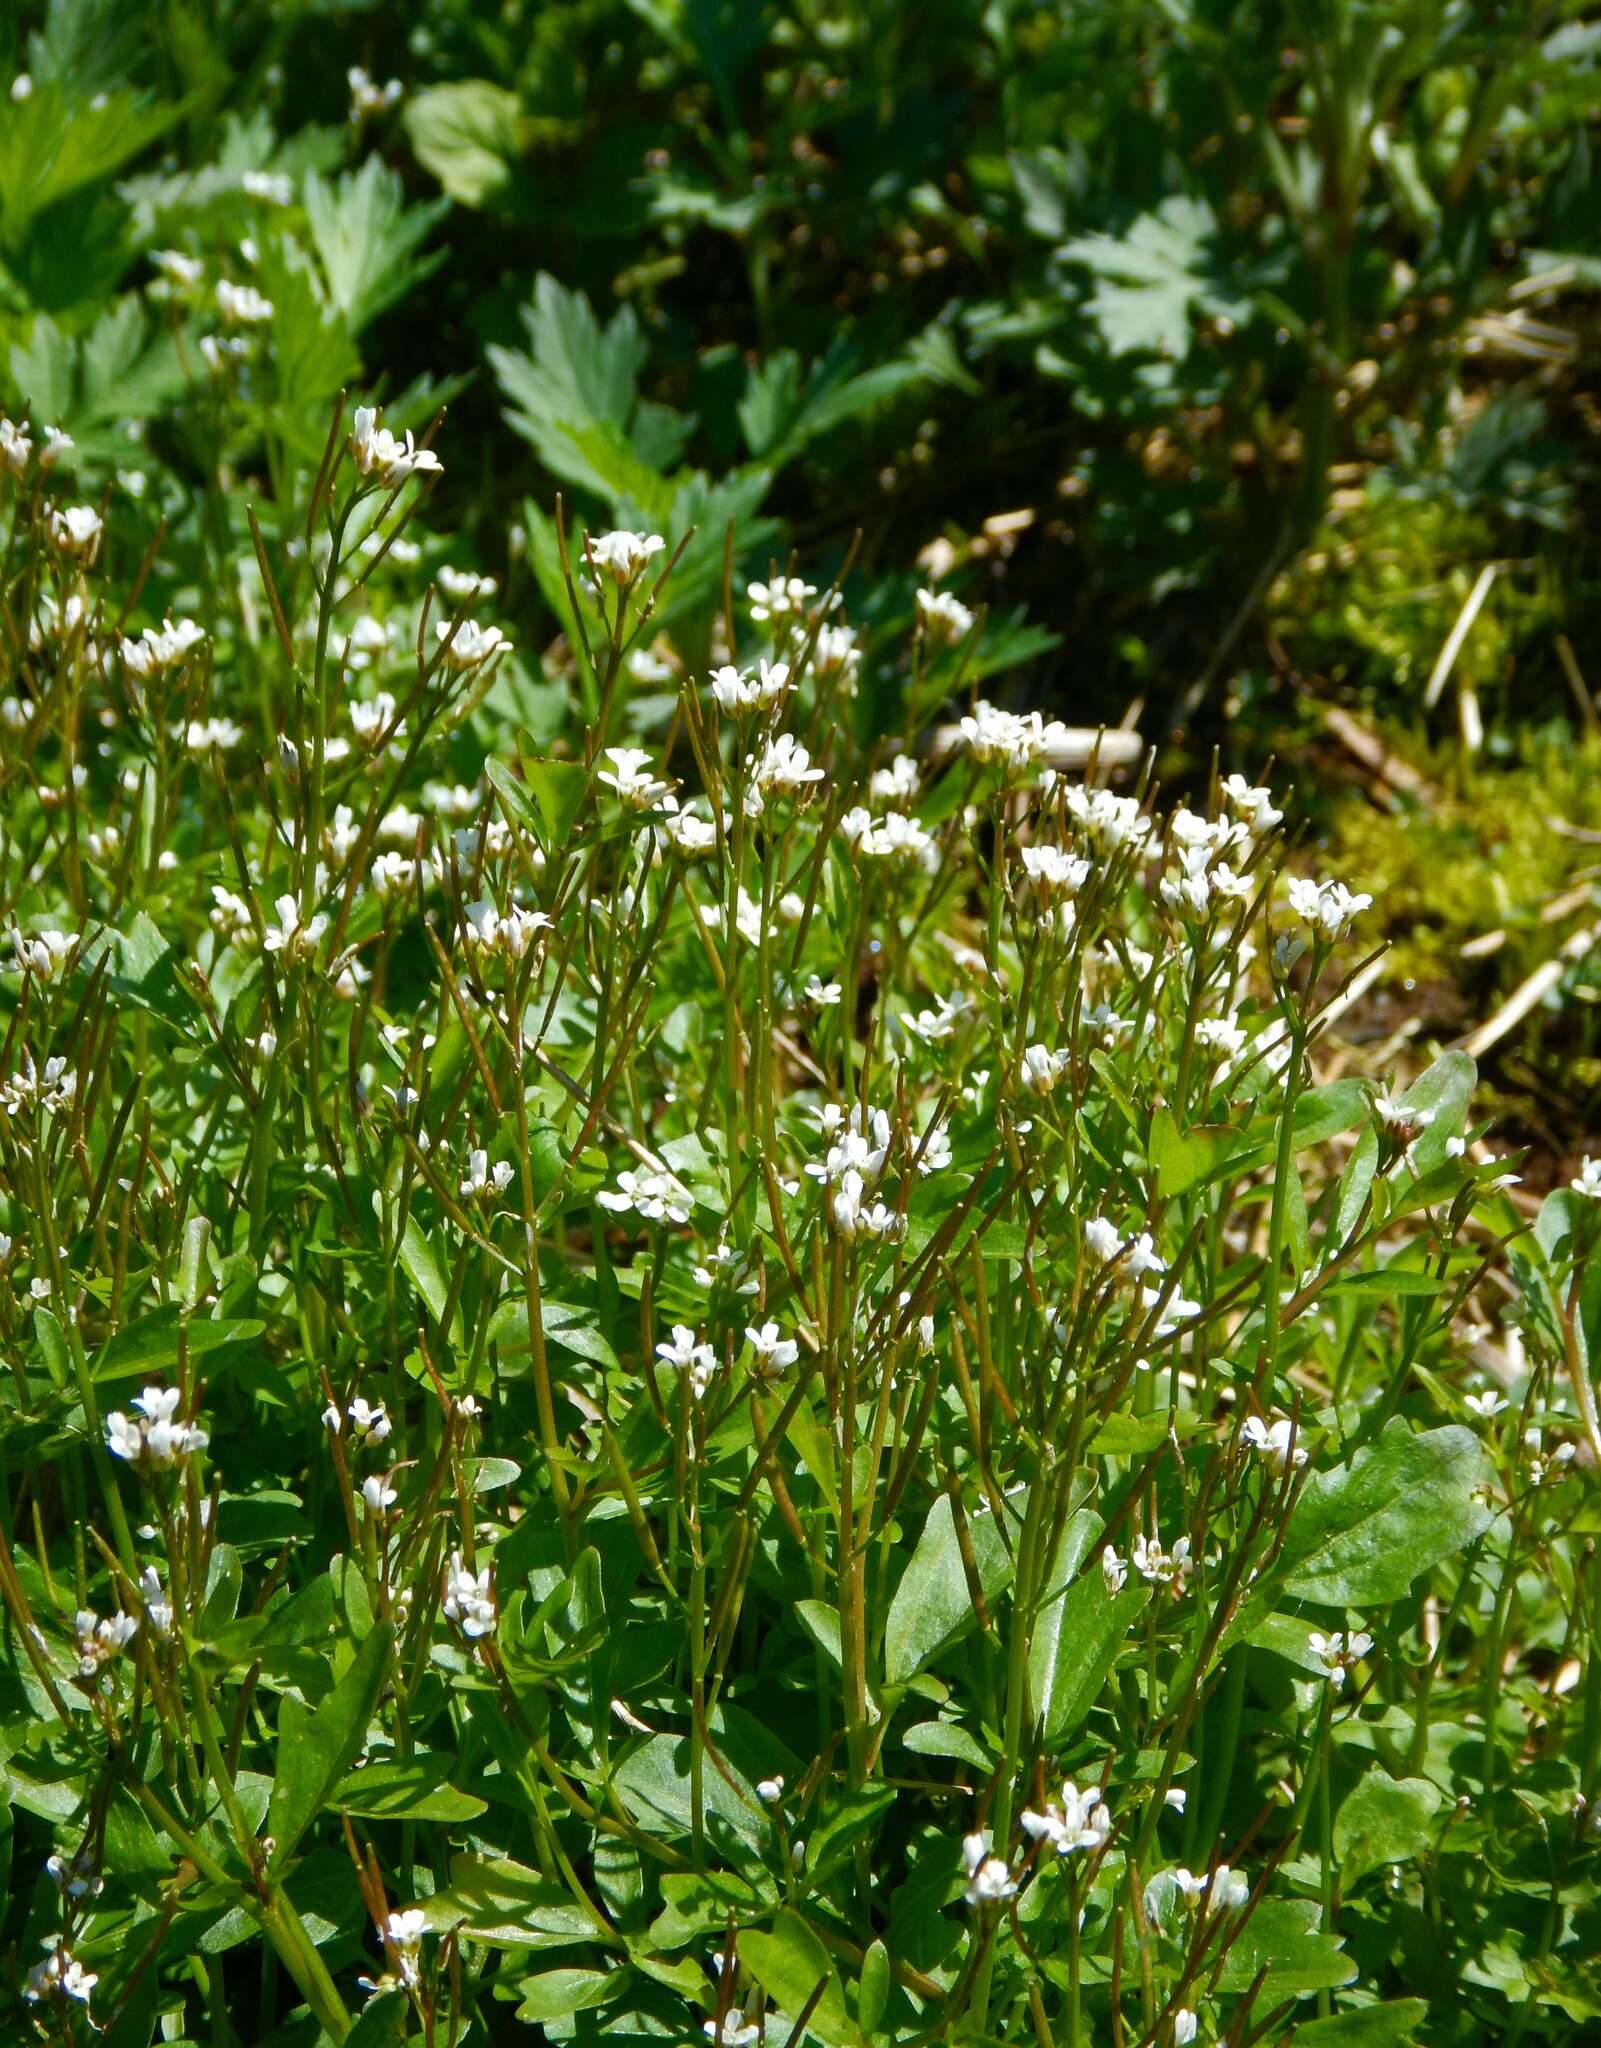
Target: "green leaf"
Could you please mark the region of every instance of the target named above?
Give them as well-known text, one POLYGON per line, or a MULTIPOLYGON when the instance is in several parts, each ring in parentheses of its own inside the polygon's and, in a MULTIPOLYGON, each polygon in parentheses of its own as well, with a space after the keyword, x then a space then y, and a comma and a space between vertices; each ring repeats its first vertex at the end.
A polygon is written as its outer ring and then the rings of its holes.
POLYGON ((366 1817, 442 1821, 467 1821, 486 1810, 483 1801, 457 1789, 448 1781, 456 1759, 441 1753, 415 1752, 411 1756, 373 1762, 343 1777, 333 1793, 329 1804, 345 1812, 366 1817))
POLYGON ((369 1999, 346 2038, 345 2048, 400 2048, 407 2038, 411 2006, 407 1994, 399 1990, 381 1993, 369 1999))
POLYGON ((377 1623, 362 1643, 344 1676, 314 1713, 286 1694, 280 1705, 275 1773, 267 1814, 267 1830, 276 1843, 269 1870, 274 1874, 282 1872, 309 1826, 326 1805, 364 1743, 385 1681, 393 1636, 389 1622, 377 1623))
POLYGON ((1042 1614, 1040 1626, 1052 1646, 1049 1664, 1042 1669, 1037 1707, 1047 1744, 1058 1745, 1089 1715, 1134 1621, 1151 1599, 1151 1587, 1144 1580, 1132 1579, 1116 1594, 1109 1593, 1099 1567, 1082 1573, 1059 1599, 1057 1615, 1042 1614))
POLYGON ((1297 2027, 1292 2038, 1293 2048, 1405 2048, 1428 2011, 1427 2002, 1415 1997, 1382 2002, 1307 2022, 1297 2027))
POLYGON ((1441 1794, 1430 1781, 1420 1778, 1392 1780, 1377 1766, 1369 1768, 1342 1804, 1334 1824, 1334 1847, 1344 1886, 1385 1864, 1407 1862, 1424 1850, 1432 1840, 1431 1820, 1439 1807, 1441 1794))
POLYGON ((521 150, 520 103, 516 94, 486 79, 472 79, 425 88, 408 98, 402 119, 418 161, 436 177, 449 199, 476 209, 502 192, 511 180, 511 164, 521 150))
POLYGON ((584 769, 574 762, 539 757, 523 734, 519 734, 519 762, 537 817, 543 821, 542 844, 547 852, 564 851, 589 794, 589 779, 584 769))
POLYGON ((1171 1111, 1162 1107, 1152 1119, 1149 1154, 1156 1171, 1158 1194, 1167 1200, 1219 1176, 1229 1160, 1241 1156, 1244 1146, 1243 1134, 1231 1126, 1198 1125, 1181 1134, 1171 1111))
POLYGON ((520 1980, 517 1988, 521 1998, 515 2017, 531 2025, 557 2019, 568 2013, 593 2008, 622 1993, 632 1975, 625 1966, 608 1970, 577 1968, 556 1969, 520 1980))
POLYGON ((1402 1597, 1422 1571, 1460 1549, 1489 1525, 1491 1511, 1473 1497, 1485 1461, 1481 1444, 1471 1431, 1453 1424, 1416 1434, 1396 1417, 1373 1446, 1359 1452, 1348 1468, 1313 1474, 1296 1503, 1282 1558, 1285 1594, 1327 1605, 1377 1606, 1402 1597))
POLYGON ((154 1310, 108 1340, 95 1365, 93 1377, 98 1383, 139 1376, 172 1376, 177 1370, 181 1332, 186 1333, 188 1357, 194 1361, 226 1346, 249 1341, 262 1334, 265 1324, 254 1319, 187 1318, 176 1304, 154 1310))
POLYGON ((1248 1990, 1265 1965, 1267 1973, 1257 1996, 1264 2011, 1283 1999, 1344 1985, 1357 1976, 1356 1965, 1342 1953, 1338 1939, 1319 1930, 1320 1905, 1314 1900, 1265 1900, 1247 1920, 1224 1959, 1217 1989, 1233 1995, 1248 1990))
POLYGON ((739 1951, 742 1962, 790 2021, 796 2020, 821 1983, 825 1989, 807 2024, 807 2032, 834 2048, 855 2048, 861 2037, 846 2008, 843 1991, 821 1938, 799 1914, 787 1908, 778 1915, 771 1933, 753 1929, 740 1936, 739 1951))
POLYGON ((1401 1107, 1427 1112, 1433 1120, 1413 1143, 1412 1156, 1419 1179, 1444 1164, 1450 1139, 1461 1136, 1478 1077, 1475 1063, 1466 1052, 1449 1051, 1441 1055, 1400 1098, 1401 1107))
POLYGON ((357 334, 376 315, 412 291, 444 261, 444 250, 419 258, 417 250, 449 208, 446 200, 407 209, 401 176, 372 154, 355 175, 344 174, 334 187, 313 172, 305 180, 304 202, 314 246, 325 275, 331 300, 344 316, 350 333, 357 334))
POLYGON ((1246 310, 1232 288, 1230 271, 1216 247, 1219 224, 1206 202, 1180 194, 1165 199, 1156 211, 1138 216, 1121 239, 1098 233, 1066 242, 1058 251, 1059 259, 1088 267, 1099 280, 1087 306, 1113 354, 1147 352, 1178 359, 1189 353, 1194 314, 1240 318, 1246 310))
POLYGON ((860 1972, 857 1990, 857 2014, 859 2024, 864 2034, 871 2034, 877 2030, 885 2012, 892 1980, 888 1952, 882 1939, 875 1939, 866 1950, 860 1972))
POLYGON ((435 1255, 414 1214, 409 1214, 402 1235, 399 1250, 400 1263, 437 1323, 442 1321, 448 1302, 448 1291, 435 1255))
MULTIPOLYGON (((902 1684, 973 1627, 976 1619, 948 1496, 942 1494, 935 1502, 891 1604, 885 1636, 886 1677, 890 1685, 902 1684)), ((994 1516, 988 1513, 967 1516, 980 1585, 989 1604, 1010 1578, 1013 1560, 994 1516)))
POLYGON ((418 1901, 431 1931, 442 1933, 456 1927, 470 1940, 512 1948, 555 1948, 595 1937, 595 1922, 563 1886, 510 1859, 493 1859, 464 1854, 452 1858, 449 1887, 418 1901))

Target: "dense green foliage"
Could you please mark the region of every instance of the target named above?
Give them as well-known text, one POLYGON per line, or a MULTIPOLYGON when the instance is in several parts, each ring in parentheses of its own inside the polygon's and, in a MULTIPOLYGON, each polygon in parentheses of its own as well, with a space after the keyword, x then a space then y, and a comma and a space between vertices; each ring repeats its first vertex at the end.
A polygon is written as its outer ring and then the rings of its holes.
POLYGON ((66 2048, 399 2048, 534 2040, 1068 2048, 1579 2044, 1600 2026, 1597 1417, 1601 920, 1591 399, 1601 28, 1559 0, 919 0, 52 0, 1 17, 0 445, 0 2026, 66 2048))

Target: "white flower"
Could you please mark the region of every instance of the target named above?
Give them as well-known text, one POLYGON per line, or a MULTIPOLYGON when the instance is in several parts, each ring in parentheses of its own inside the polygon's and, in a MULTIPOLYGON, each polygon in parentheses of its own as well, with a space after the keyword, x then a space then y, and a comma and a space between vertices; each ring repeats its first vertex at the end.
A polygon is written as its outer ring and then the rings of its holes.
POLYGON ((201 281, 204 275, 204 263, 179 250, 167 249, 151 252, 151 260, 166 285, 184 290, 191 289, 201 281))
POLYGON ((1022 853, 1022 865, 1031 883, 1042 894, 1074 895, 1081 889, 1090 872, 1090 862, 1086 859, 1070 856, 1055 846, 1027 846, 1022 853))
POLYGON ((1175 2048, 1187 2048, 1195 2041, 1198 2027, 1197 2015, 1191 2008, 1181 2008, 1174 2014, 1172 2039, 1175 2048))
POLYGON ((649 563, 665 546, 664 537, 655 534, 647 535, 626 530, 617 530, 598 536, 588 536, 585 545, 585 557, 595 571, 607 577, 619 589, 626 590, 649 563))
POLYGON ((491 1587, 491 1568, 486 1565, 476 1575, 466 1567, 459 1552, 453 1552, 447 1576, 443 1610, 447 1618, 457 1623, 466 1637, 477 1638, 493 1633, 497 1618, 491 1587))
POLYGON ((349 1406, 348 1415, 353 1430, 359 1439, 375 1443, 382 1442, 390 1435, 392 1426, 383 1403, 369 1404, 363 1397, 356 1397, 349 1406))
POLYGON ((1587 1155, 1582 1161, 1579 1173, 1568 1183, 1572 1191, 1586 1198, 1601 1200, 1601 1158, 1587 1155))
POLYGON ((1243 817, 1251 832, 1257 836, 1264 836, 1282 820, 1283 813, 1272 806, 1270 790, 1249 785, 1240 774, 1231 774, 1222 782, 1222 792, 1227 803, 1243 817))
POLYGON ((396 1489, 388 1483, 387 1477, 380 1475, 370 1475, 362 1483, 360 1490, 361 1497, 369 1511, 375 1514, 383 1512, 393 1505, 397 1497, 396 1489))
POLYGON ((463 604, 479 598, 487 598, 494 595, 498 587, 495 578, 446 564, 438 568, 437 579, 440 589, 455 604, 463 604))
POLYGON ((1209 1904, 1216 1911, 1236 1911, 1246 1904, 1250 1895, 1250 1883, 1244 1873, 1233 1869, 1227 1863, 1218 1865, 1208 1881, 1209 1904))
POLYGON ((763 794, 796 793, 823 779, 823 769, 812 766, 808 750, 789 733, 780 733, 769 742, 753 768, 754 781, 763 794))
POLYGON ((745 1333, 747 1341, 756 1355, 759 1366, 765 1371, 773 1373, 782 1372, 794 1364, 800 1352, 797 1340, 781 1338, 777 1321, 768 1320, 758 1327, 747 1326, 745 1333))
POLYGON ((140 1591, 146 1618, 154 1632, 165 1635, 171 1628, 174 1618, 174 1609, 164 1594, 159 1577, 153 1566, 146 1566, 141 1575, 140 1591))
POLYGON ((814 642, 812 666, 819 679, 827 680, 837 675, 842 678, 847 689, 854 694, 856 671, 860 661, 860 652, 853 629, 843 624, 824 624, 819 628, 814 642))
POLYGON ((918 619, 929 638, 939 643, 949 644, 965 639, 974 624, 974 614, 949 593, 923 589, 916 593, 916 608, 918 619))
POLYGON ((1093 1217, 1084 1224, 1084 1237, 1087 1249, 1096 1259, 1104 1263, 1117 1260, 1122 1250, 1122 1242, 1116 1229, 1102 1217, 1093 1217))
POLYGON ((1281 1477, 1290 1466, 1298 1470, 1307 1463, 1308 1452, 1295 1437, 1294 1426, 1289 1418, 1280 1417, 1268 1425, 1255 1415, 1246 1418, 1240 1432, 1242 1441, 1252 1450, 1264 1458, 1273 1474, 1281 1477))
POLYGON ((823 983, 816 974, 811 974, 802 991, 803 1001, 820 1009, 837 1006, 842 1000, 842 986, 836 982, 823 983))
POLYGON ((919 787, 919 773, 917 761, 908 754, 898 754, 890 767, 874 771, 869 782, 869 793, 875 800, 894 806, 910 803, 916 797, 919 787))
POLYGON ((105 1619, 98 1618, 92 1610, 79 1610, 76 1615, 75 1628, 79 1658, 79 1675, 86 1678, 94 1676, 103 1666, 117 1656, 137 1634, 140 1626, 137 1617, 119 1612, 105 1619))
POLYGON ((369 748, 377 745, 381 739, 400 737, 404 730, 403 726, 396 725, 397 702, 391 692, 383 689, 371 701, 352 701, 349 706, 349 716, 352 729, 358 741, 369 748))
POLYGON ((485 1199, 502 1194, 516 1171, 509 1160, 498 1160, 491 1167, 485 1148, 473 1148, 469 1154, 467 1172, 458 1185, 461 1196, 485 1199))
POLYGON ((32 974, 37 981, 49 982, 55 979, 75 953, 79 944, 79 936, 49 929, 31 934, 24 934, 19 927, 13 927, 11 938, 17 970, 32 974))
POLYGON ((216 292, 219 313, 230 324, 243 326, 264 324, 274 318, 275 306, 252 285, 237 286, 224 278, 217 283, 216 292))
POLYGON ((612 788, 621 802, 632 808, 650 808, 669 793, 669 784, 655 779, 646 772, 651 758, 647 750, 625 747, 606 748, 606 757, 613 764, 612 769, 599 771, 598 780, 612 788))
POLYGON ((440 622, 436 627, 436 636, 445 647, 444 658, 449 667, 458 671, 479 667, 492 657, 510 651, 512 644, 497 625, 481 626, 475 621, 466 619, 459 622, 440 622))
MULTIPOLYGON (((42 1961, 31 1968, 24 1983, 23 1997, 32 2004, 53 1997, 61 1997, 87 2005, 98 1977, 95 1973, 87 1972, 53 1934, 45 1939, 44 1945, 49 1952, 42 1961)), ((14 84, 12 94, 13 99, 25 97, 17 93, 14 84)))
POLYGON ((377 410, 371 407, 359 407, 355 410, 351 445, 354 460, 359 474, 373 477, 382 485, 395 486, 415 474, 439 474, 444 466, 433 451, 416 447, 412 432, 407 430, 403 444, 389 430, 378 425, 377 410))
POLYGON ((703 1395, 715 1372, 716 1356, 710 1344, 698 1340, 694 1331, 684 1325, 674 1325, 670 1342, 658 1344, 655 1356, 664 1363, 676 1369, 689 1371, 692 1394, 698 1399, 703 1395))
POLYGON ((286 963, 313 954, 328 926, 328 917, 321 913, 314 914, 309 921, 302 922, 299 903, 293 895, 286 893, 277 898, 275 904, 277 924, 266 926, 263 942, 268 953, 280 955, 286 963))
POLYGON ((784 1780, 781 1774, 759 1781, 755 1788, 758 1797, 764 1804, 775 1805, 781 1799, 784 1787, 784 1780))
POLYGON ((256 170, 243 172, 240 181, 241 188, 245 193, 266 203, 278 206, 288 206, 294 197, 293 181, 288 174, 256 170))
POLYGON ((422 1939, 427 1931, 426 1916, 418 1907, 390 1912, 381 1934, 402 1985, 414 1989, 421 1983, 421 1974, 418 1960, 422 1939))
POLYGON ((721 2029, 715 2018, 702 2021, 703 2033, 714 2048, 748 2048, 760 2038, 761 2030, 757 2023, 744 2021, 738 2009, 732 2008, 723 2015, 721 2029))
POLYGON ((646 1221, 670 1221, 677 1224, 688 1223, 692 1210, 692 1201, 686 1189, 670 1175, 652 1170, 637 1171, 629 1169, 619 1174, 617 1191, 600 1191, 595 1197, 601 1206, 618 1213, 632 1209, 646 1221))
POLYGON ((161 627, 146 627, 138 640, 123 639, 120 644, 122 659, 129 672, 143 679, 148 679, 177 665, 205 638, 204 630, 192 621, 174 622, 169 618, 163 620, 161 627))
POLYGON ((1435 1111, 1412 1107, 1399 1100, 1391 1098, 1387 1093, 1381 1092, 1374 1097, 1374 1110, 1385 1127, 1396 1132, 1409 1142, 1435 1121, 1435 1111))
POLYGON ((54 545, 64 553, 80 556, 87 560, 95 555, 103 530, 103 521, 93 506, 81 505, 65 508, 52 508, 49 520, 49 536, 54 545))
POLYGON ((1484 1421, 1492 1421, 1509 1405, 1505 1398, 1494 1388, 1464 1395, 1464 1402, 1469 1411, 1484 1421))
POLYGON ((107 1444, 112 1453, 128 1462, 159 1470, 169 1469, 205 1447, 210 1439, 204 1429, 192 1423, 182 1423, 175 1418, 181 1397, 180 1389, 146 1386, 130 1405, 140 1411, 137 1419, 116 1411, 106 1417, 107 1444))
POLYGON ((730 665, 722 666, 713 672, 710 683, 714 699, 725 714, 732 715, 770 706, 782 697, 788 685, 790 670, 786 662, 770 663, 763 658, 755 674, 730 665))
POLYGON ((1149 1539, 1142 1535, 1135 1536, 1132 1548, 1132 1561, 1137 1571, 1149 1582, 1170 1586, 1176 1596, 1183 1591, 1193 1571, 1189 1537, 1181 1537, 1175 1541, 1171 1553, 1165 1550, 1158 1534, 1153 1533, 1149 1539))
POLYGON ((1371 906, 1373 899, 1369 894, 1354 894, 1338 881, 1315 882, 1304 878, 1292 878, 1287 885, 1291 909, 1318 934, 1331 941, 1337 940, 1347 932, 1358 914, 1371 906))
POLYGON ((1071 1054, 1066 1049, 1054 1051, 1037 1042, 1026 1049, 1019 1063, 1017 1076, 1019 1086, 1026 1092, 1044 1095, 1054 1089, 1071 1064, 1071 1054))
POLYGON ((1327 1678, 1337 1688, 1343 1686, 1346 1673, 1364 1658, 1373 1646, 1373 1638, 1365 1632, 1352 1633, 1349 1637, 1339 1631, 1326 1637, 1320 1632, 1312 1632, 1307 1639, 1307 1650, 1321 1666, 1327 1678))
POLYGON ((380 87, 363 67, 353 66, 347 69, 347 82, 350 94, 349 119, 354 125, 397 104, 403 93, 401 82, 393 77, 380 87))
POLYGON ((1122 1591, 1127 1579, 1128 1563, 1109 1545, 1102 1552, 1101 1565, 1103 1580, 1108 1596, 1114 1596, 1122 1591))
POLYGON ((1246 1032, 1230 1018, 1208 1018, 1199 1020, 1195 1028, 1195 1042, 1200 1048, 1222 1054, 1225 1065, 1237 1057, 1247 1042, 1246 1032))
POLYGON ((0 417, 0 460, 13 476, 20 476, 25 472, 34 444, 28 435, 28 422, 14 423, 8 418, 0 417))
POLYGON ((1082 1792, 1069 1780, 1063 1785, 1060 1805, 1048 1804, 1043 1813, 1025 1810, 1020 1817, 1020 1825, 1033 1839, 1046 1841, 1058 1856, 1100 1847, 1110 1836, 1111 1818, 1098 1787, 1088 1787, 1082 1792))
POLYGON ((243 729, 232 719, 214 716, 203 720, 189 720, 184 729, 184 743, 187 751, 198 756, 208 755, 214 749, 228 751, 240 746, 244 737, 243 729))
POLYGON ((72 452, 76 444, 71 436, 57 426, 47 426, 44 430, 45 445, 40 454, 41 468, 49 469, 72 452))
POLYGON ((830 1212, 835 1226, 846 1238, 866 1237, 895 1242, 905 1237, 907 1219, 886 1204, 867 1200, 863 1176, 853 1168, 843 1173, 832 1200, 830 1212))
POLYGON ((968 1879, 964 1895, 969 1907, 1002 1901, 1014 1895, 1018 1888, 1003 1860, 990 1854, 991 1838, 988 1831, 971 1833, 963 1841, 963 1859, 968 1879))
POLYGON ((816 588, 797 578, 779 577, 770 582, 753 582, 748 585, 747 594, 752 619, 759 623, 783 623, 803 612, 811 599, 817 594, 816 588))

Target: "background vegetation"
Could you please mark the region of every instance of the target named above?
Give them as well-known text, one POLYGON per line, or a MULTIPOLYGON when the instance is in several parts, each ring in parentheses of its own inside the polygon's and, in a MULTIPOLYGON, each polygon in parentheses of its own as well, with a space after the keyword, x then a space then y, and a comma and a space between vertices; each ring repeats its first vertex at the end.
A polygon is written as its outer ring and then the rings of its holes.
POLYGON ((1142 2047, 1583 2042, 1601 2022, 1594 1879, 1601 1773, 1595 1508, 1601 825, 1595 466, 1601 24, 1564 0, 861 0, 57 0, 0 14, 0 1197, 0 1790, 0 2024, 64 2043, 465 2048, 526 2038, 1142 2047), (1154 762, 1092 773, 1060 723, 1136 730, 1154 762))

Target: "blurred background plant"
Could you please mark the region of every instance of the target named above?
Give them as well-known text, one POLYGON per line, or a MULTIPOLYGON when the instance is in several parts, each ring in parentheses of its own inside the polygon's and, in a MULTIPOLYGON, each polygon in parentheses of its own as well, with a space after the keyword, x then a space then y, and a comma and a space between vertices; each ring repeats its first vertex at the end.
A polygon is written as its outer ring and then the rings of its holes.
MULTIPOLYGON (((990 609, 985 668, 1014 670, 1013 693, 1079 723, 1133 721, 1161 750, 1164 779, 1193 786, 1210 765, 1289 764, 1315 832, 1368 849, 1377 883, 1419 875, 1430 960, 1397 959, 1395 980, 1450 980, 1473 1012, 1504 998, 1583 922, 1543 914, 1581 887, 1593 851, 1548 821, 1577 824, 1595 715, 1595 368, 1601 24, 1572 0, 1203 0, 918 0, 387 0, 384 6, 59 0, 9 10, 0 37, 15 84, 0 111, 0 396, 72 436, 85 483, 139 491, 176 582, 244 546, 243 477, 266 527, 319 450, 332 395, 360 373, 407 420, 451 402, 458 448, 439 509, 503 590, 520 645, 553 647, 554 661, 507 672, 501 706, 537 729, 558 704, 566 607, 549 505, 560 490, 575 518, 697 536, 675 579, 663 644, 692 668, 709 660, 730 525, 737 569, 758 576, 790 554, 847 584, 868 638, 900 632, 929 574, 990 609), (1576 795, 1548 802, 1539 767, 1567 756, 1576 795), (1397 814, 1380 759, 1415 769, 1397 814), (191 279, 151 262, 166 249, 201 267, 191 279), (1459 959, 1509 921, 1520 939, 1459 959)), ((1580 959, 1491 1056, 1540 1074, 1581 1119, 1597 1110, 1580 959)), ((888 730, 902 707, 866 688, 858 718, 888 730)))

